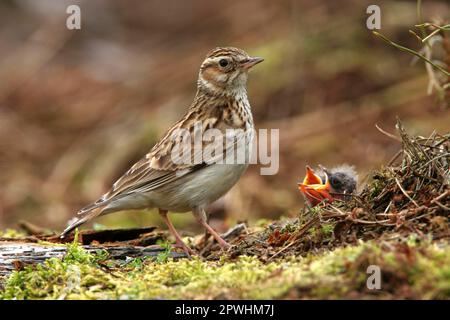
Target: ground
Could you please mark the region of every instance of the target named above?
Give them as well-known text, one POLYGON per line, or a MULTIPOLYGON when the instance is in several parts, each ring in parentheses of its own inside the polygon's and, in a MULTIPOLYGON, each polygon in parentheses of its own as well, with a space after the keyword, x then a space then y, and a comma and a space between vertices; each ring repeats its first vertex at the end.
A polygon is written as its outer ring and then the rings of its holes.
POLYGON ((394 244, 367 242, 317 254, 310 254, 304 257, 288 257, 265 263, 255 257, 241 256, 232 260, 225 258, 218 261, 206 261, 199 258, 174 260, 161 258, 156 260, 138 258, 119 264, 109 260, 102 254, 88 254, 77 244, 70 244, 67 256, 63 259, 52 258, 37 267, 28 267, 22 271, 13 273, 7 280, 3 291, 0 296, 4 299, 238 299, 357 298, 371 298, 448 299, 450 295, 450 246, 446 243, 434 243, 411 238, 404 242, 394 244), (379 266, 381 270, 381 288, 372 290, 367 287, 367 282, 371 273, 366 271, 369 265, 379 266))

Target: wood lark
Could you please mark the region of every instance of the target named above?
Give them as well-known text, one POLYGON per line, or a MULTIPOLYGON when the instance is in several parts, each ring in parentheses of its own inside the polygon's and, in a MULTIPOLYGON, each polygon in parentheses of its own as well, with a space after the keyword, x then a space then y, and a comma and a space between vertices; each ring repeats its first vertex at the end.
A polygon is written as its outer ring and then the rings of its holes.
POLYGON ((177 243, 188 255, 194 252, 184 243, 168 217, 168 212, 192 212, 195 217, 217 241, 223 249, 230 246, 207 224, 205 207, 225 194, 239 179, 248 166, 248 161, 236 162, 223 161, 222 156, 236 149, 238 153, 243 150, 247 160, 254 133, 253 120, 246 87, 249 69, 264 60, 259 57, 251 57, 241 49, 225 47, 215 49, 209 52, 200 68, 197 84, 197 92, 193 102, 184 117, 173 125, 156 145, 141 160, 136 163, 121 177, 115 182, 110 190, 95 202, 80 210, 76 218, 62 233, 62 237, 84 223, 99 216, 123 210, 157 208, 177 243), (202 148, 196 148, 196 142, 185 140, 179 132, 193 134, 195 138, 200 133, 210 129, 226 137, 225 141, 218 139, 202 139, 202 148), (210 159, 198 161, 201 151, 207 149, 212 150, 210 159), (181 146, 188 146, 175 162, 173 156, 181 146), (229 131, 239 133, 230 138, 229 131))

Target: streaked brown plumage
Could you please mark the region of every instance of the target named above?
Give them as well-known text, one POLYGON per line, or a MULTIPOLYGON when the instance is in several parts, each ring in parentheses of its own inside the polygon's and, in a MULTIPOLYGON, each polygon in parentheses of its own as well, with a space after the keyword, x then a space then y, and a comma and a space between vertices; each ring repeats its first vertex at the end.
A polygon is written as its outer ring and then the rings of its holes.
MULTIPOLYGON (((238 180, 249 164, 196 163, 194 161, 197 152, 192 142, 190 158, 180 163, 174 163, 171 152, 182 144, 180 139, 173 139, 173 134, 181 129, 185 129, 194 134, 200 129, 194 126, 199 123, 203 131, 207 129, 216 129, 225 134, 226 129, 242 129, 244 133, 239 139, 253 139, 253 120, 246 92, 247 73, 251 67, 262 61, 262 58, 251 58, 243 50, 228 47, 213 49, 207 56, 200 68, 195 99, 182 119, 173 125, 145 157, 132 166, 124 175, 115 182, 110 190, 94 203, 80 210, 77 219, 64 230, 62 237, 80 225, 98 216, 126 209, 135 209, 158 208, 178 244, 188 253, 192 252, 182 241, 167 216, 167 211, 180 212, 192 211, 198 220, 214 237, 223 248, 229 246, 206 222, 205 207, 228 191, 238 180)), ((214 142, 205 142, 204 148, 214 142)), ((222 152, 226 152, 225 145, 222 152)))

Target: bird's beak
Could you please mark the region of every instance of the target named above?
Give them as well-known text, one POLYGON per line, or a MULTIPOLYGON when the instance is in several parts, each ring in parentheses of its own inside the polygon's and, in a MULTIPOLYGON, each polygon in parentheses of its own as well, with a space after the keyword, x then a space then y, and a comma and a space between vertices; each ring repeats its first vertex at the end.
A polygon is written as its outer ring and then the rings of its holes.
POLYGON ((251 57, 249 58, 241 64, 242 68, 247 69, 247 70, 251 68, 255 65, 263 61, 264 61, 264 59, 260 57, 251 57))
POLYGON ((326 199, 330 202, 334 200, 330 193, 330 189, 331 187, 328 178, 327 174, 325 172, 325 182, 317 175, 315 173, 309 166, 306 166, 306 174, 304 179, 302 183, 299 183, 299 190, 303 193, 313 206, 321 202, 326 199))
POLYGON ((307 165, 306 168, 306 173, 305 177, 303 181, 303 184, 307 185, 322 184, 322 179, 317 175, 315 173, 313 169, 307 165))

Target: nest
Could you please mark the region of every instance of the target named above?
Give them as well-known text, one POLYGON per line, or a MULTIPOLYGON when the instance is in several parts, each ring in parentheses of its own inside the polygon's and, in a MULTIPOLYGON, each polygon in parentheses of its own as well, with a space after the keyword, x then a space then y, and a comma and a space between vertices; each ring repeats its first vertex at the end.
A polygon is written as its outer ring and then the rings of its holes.
POLYGON ((412 137, 406 133, 399 120, 396 127, 400 137, 383 132, 402 143, 402 148, 384 168, 372 174, 372 179, 359 194, 353 196, 351 200, 346 202, 322 203, 316 207, 302 211, 298 219, 285 223, 276 223, 263 230, 244 236, 231 255, 248 254, 260 256, 264 260, 291 255, 302 255, 311 252, 356 243, 360 240, 366 241, 376 239, 381 241, 429 238, 433 240, 450 238, 449 214, 450 210, 450 134, 442 135, 435 133, 428 137, 412 137))

